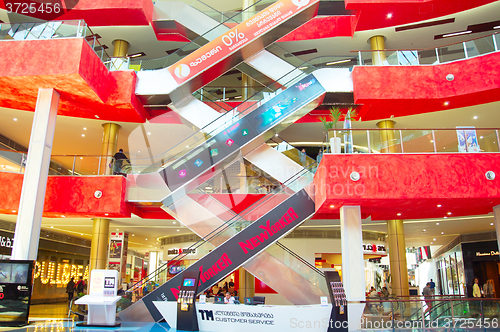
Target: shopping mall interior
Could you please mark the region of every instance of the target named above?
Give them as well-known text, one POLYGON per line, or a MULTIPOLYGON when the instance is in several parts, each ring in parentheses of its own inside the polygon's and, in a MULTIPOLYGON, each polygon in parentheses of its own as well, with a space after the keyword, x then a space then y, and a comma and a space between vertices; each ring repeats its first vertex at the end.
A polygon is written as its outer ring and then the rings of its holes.
POLYGON ((282 329, 339 330, 323 322, 349 322, 348 331, 374 328, 373 322, 421 323, 423 327, 446 327, 446 320, 463 319, 477 327, 498 327, 500 288, 500 210, 499 159, 500 145, 500 1, 400 0, 227 0, 23 1, 4 0, 0 7, 0 85, 0 302, 15 271, 9 260, 30 261, 28 311, 17 317, 11 307, 0 304, 0 323, 30 319, 29 330, 51 327, 74 329, 77 319, 91 323, 90 307, 68 301, 68 282, 82 278, 86 284, 80 295, 91 295, 91 270, 116 270, 117 320, 132 330, 164 328, 207 331, 240 328, 282 329), (211 322, 207 313, 220 293, 262 304, 276 318, 249 323, 221 316, 211 322), (431 281, 432 296, 424 288, 431 281), (196 304, 208 310, 192 310, 196 304), (196 326, 182 325, 188 319, 196 326))

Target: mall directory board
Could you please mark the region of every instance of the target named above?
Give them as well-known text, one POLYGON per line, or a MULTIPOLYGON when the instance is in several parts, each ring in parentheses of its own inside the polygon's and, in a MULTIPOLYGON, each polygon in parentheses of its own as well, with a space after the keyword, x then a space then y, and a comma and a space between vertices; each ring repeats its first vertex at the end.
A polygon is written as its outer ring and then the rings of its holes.
POLYGON ((34 265, 34 261, 28 260, 0 260, 0 326, 22 326, 28 324, 29 312, 32 288, 34 265))

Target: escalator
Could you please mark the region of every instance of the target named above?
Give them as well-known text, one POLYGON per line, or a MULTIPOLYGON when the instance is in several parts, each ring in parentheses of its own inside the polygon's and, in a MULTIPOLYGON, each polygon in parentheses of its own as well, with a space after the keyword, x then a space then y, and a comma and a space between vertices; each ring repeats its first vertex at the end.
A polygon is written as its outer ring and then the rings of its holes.
MULTIPOLYGON (((224 278, 238 268, 242 266, 261 280, 275 286, 280 294, 290 293, 291 296, 310 297, 316 304, 320 295, 324 297, 327 293, 325 280, 314 269, 306 266, 295 256, 273 244, 308 218, 315 212, 315 205, 312 196, 313 187, 311 181, 304 181, 304 178, 310 179, 308 170, 305 169, 291 180, 270 193, 238 215, 234 215, 232 219, 226 223, 222 223, 215 231, 205 235, 205 240, 194 246, 199 250, 202 246, 208 254, 189 267, 188 271, 201 271, 200 293, 224 278), (291 191, 289 187, 299 188, 298 183, 302 183, 301 189, 295 192, 291 191), (274 206, 273 210, 268 208, 270 204, 274 206), (282 203, 277 203, 278 198, 282 203)), ((144 319, 149 311, 155 321, 161 320, 161 316, 154 306, 153 301, 175 301, 182 278, 181 273, 144 297, 130 308, 119 314, 123 320, 138 320, 137 312, 144 319)), ((182 201, 178 205, 183 206, 182 201)))

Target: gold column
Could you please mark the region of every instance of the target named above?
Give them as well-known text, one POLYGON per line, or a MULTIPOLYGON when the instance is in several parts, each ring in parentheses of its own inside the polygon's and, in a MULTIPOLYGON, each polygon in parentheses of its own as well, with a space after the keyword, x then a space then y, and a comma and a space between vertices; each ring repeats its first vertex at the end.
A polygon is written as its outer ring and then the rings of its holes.
POLYGON ((255 277, 244 269, 245 268, 239 268, 238 272, 239 274, 239 286, 238 295, 241 303, 243 303, 244 296, 245 297, 254 297, 255 295, 255 277))
POLYGON ((242 73, 242 100, 245 100, 252 96, 254 94, 254 90, 253 85, 254 87, 254 81, 251 77, 247 75, 242 73))
POLYGON ((392 288, 393 294, 398 296, 405 295, 409 295, 409 290, 407 266, 406 255, 405 237, 404 230, 403 220, 388 220, 387 223, 388 234, 387 241, 389 248, 390 267, 392 288))
POLYGON ((109 227, 110 219, 97 218, 93 220, 93 229, 91 246, 90 261, 90 272, 94 269, 106 269, 107 255, 108 241, 109 227))
POLYGON ((242 10, 244 10, 244 12, 242 14, 242 21, 243 21, 252 17, 255 13, 255 8, 253 7, 254 8, 250 7, 257 1, 255 0, 242 0, 242 10), (246 8, 246 12, 245 10, 246 8))
POLYGON ((385 46, 385 39, 384 37, 379 35, 380 36, 374 36, 369 39, 370 45, 372 52, 372 61, 373 65, 383 65, 383 63, 386 59, 385 46))
POLYGON ((122 58, 127 56, 128 48, 129 48, 129 44, 127 41, 118 39, 113 41, 114 48, 113 51, 113 57, 117 57, 122 58))
POLYGON ((117 144, 119 129, 122 128, 118 125, 113 123, 106 123, 102 125, 104 129, 102 143, 101 156, 108 156, 101 158, 100 174, 105 175, 109 175, 113 174, 113 168, 108 166, 112 161, 112 157, 117 151, 117 144))
MULTIPOLYGON (((394 130, 380 130, 379 132, 380 136, 380 140, 383 144, 383 148, 381 149, 381 153, 397 153, 397 150, 395 137, 394 130)), ((377 123, 377 127, 381 129, 393 129, 395 122, 391 120, 385 120, 377 123)))

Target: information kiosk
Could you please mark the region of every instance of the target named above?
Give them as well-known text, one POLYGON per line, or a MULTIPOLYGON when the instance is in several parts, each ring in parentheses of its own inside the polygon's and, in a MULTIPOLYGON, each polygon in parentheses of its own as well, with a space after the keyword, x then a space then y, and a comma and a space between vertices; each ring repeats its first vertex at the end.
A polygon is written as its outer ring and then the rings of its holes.
POLYGON ((0 326, 23 326, 28 324, 29 313, 32 290, 33 279, 34 261, 26 260, 0 260, 0 326))
POLYGON ((177 330, 194 331, 198 331, 198 320, 195 305, 200 272, 190 271, 186 271, 182 274, 183 279, 177 302, 177 330))
POLYGON ((86 295, 74 302, 79 305, 83 304, 88 305, 88 311, 87 322, 77 324, 77 326, 100 327, 115 327, 120 326, 120 323, 116 323, 116 304, 121 297, 117 295, 118 271, 114 270, 96 270, 91 270, 91 275, 89 287, 89 295, 86 295))

